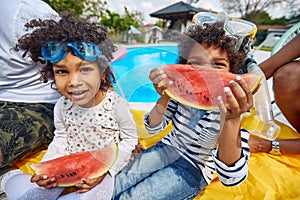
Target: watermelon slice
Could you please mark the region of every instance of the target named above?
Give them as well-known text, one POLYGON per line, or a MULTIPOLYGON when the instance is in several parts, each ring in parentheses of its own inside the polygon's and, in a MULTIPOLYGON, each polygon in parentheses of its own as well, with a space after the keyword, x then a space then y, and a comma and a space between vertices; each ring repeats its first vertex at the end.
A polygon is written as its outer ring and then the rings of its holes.
POLYGON ((218 109, 218 102, 217 97, 221 95, 224 101, 225 95, 223 90, 225 86, 229 86, 230 80, 236 80, 236 76, 241 76, 245 80, 247 84, 251 89, 252 93, 259 85, 263 77, 253 74, 235 74, 206 67, 197 65, 171 64, 163 65, 161 68, 165 73, 167 75, 168 79, 173 81, 173 84, 166 89, 165 91, 170 97, 183 104, 195 108, 205 110, 214 110, 218 109))
POLYGON ((73 186, 81 182, 81 178, 93 179, 101 176, 108 171, 113 164, 117 156, 118 149, 116 144, 107 146, 102 149, 98 150, 82 152, 60 157, 52 160, 46 161, 36 164, 29 166, 32 168, 36 175, 46 175, 49 177, 56 177, 57 187, 64 187, 73 186))

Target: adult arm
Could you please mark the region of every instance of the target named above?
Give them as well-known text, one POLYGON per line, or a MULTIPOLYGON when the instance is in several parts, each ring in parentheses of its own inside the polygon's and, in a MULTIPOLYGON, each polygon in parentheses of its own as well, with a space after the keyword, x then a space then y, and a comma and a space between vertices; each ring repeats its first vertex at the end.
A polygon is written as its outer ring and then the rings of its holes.
POLYGON ((271 76, 272 77, 276 70, 285 64, 292 61, 297 58, 300 57, 300 35, 298 35, 294 38, 278 51, 273 55, 261 63, 259 65, 265 74, 265 75, 268 80, 271 76))
MULTIPOLYGON (((263 139, 253 136, 251 136, 249 140, 249 144, 251 152, 255 153, 259 152, 263 152, 268 153, 271 151, 272 147, 272 142, 268 140, 263 139)), ((279 140, 280 150, 282 154, 300 154, 300 138, 298 139, 283 139, 279 140)))

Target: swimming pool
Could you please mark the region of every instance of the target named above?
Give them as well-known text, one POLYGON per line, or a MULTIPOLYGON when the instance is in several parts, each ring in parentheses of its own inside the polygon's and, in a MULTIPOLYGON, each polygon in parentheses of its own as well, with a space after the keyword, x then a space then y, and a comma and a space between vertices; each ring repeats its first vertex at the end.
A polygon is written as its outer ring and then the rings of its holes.
MULTIPOLYGON (((120 85, 124 95, 126 99, 130 102, 156 102, 159 97, 154 88, 151 82, 148 77, 151 69, 162 66, 164 64, 173 64, 177 62, 178 56, 178 46, 144 46, 142 47, 129 47, 127 55, 122 59, 118 61, 112 63, 112 66, 120 85)), ((118 87, 115 87, 118 93, 121 94, 118 87)))

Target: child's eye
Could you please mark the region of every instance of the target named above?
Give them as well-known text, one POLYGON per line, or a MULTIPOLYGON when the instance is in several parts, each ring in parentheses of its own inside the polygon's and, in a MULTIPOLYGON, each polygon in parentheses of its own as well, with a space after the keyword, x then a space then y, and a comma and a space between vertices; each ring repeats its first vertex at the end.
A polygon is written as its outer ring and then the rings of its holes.
POLYGON ((193 65, 201 65, 201 63, 199 62, 189 62, 186 64, 193 65))
POLYGON ((189 62, 186 64, 193 65, 197 65, 208 66, 211 64, 207 62, 191 61, 193 62, 189 62))
POLYGON ((93 69, 89 67, 84 67, 80 69, 80 72, 88 72, 93 71, 93 69))
POLYGON ((55 70, 54 73, 57 74, 67 74, 69 72, 65 70, 55 70))
POLYGON ((227 68, 227 65, 225 63, 217 62, 215 63, 213 63, 214 68, 221 69, 227 68))

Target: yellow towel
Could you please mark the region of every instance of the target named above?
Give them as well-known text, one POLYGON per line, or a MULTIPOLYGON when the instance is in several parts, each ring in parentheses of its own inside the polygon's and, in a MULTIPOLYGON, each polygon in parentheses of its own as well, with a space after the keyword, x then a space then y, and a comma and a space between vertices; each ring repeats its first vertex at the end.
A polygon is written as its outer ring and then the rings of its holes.
MULTIPOLYGON (((300 184, 300 155, 288 155, 274 156, 267 153, 251 153, 249 164, 249 174, 247 180, 238 186, 228 187, 223 186, 222 184, 216 176, 213 180, 194 200, 218 200, 222 199, 235 200, 293 200, 300 199, 300 192, 299 188, 300 184)), ((300 134, 296 132, 286 125, 278 121, 275 121, 281 128, 280 134, 278 139, 285 139, 300 138, 300 134)), ((250 124, 253 124, 254 116, 248 116, 243 119, 244 127, 250 124)))
POLYGON ((146 113, 146 111, 141 110, 131 109, 132 114, 133 112, 134 120, 135 120, 138 131, 139 142, 145 149, 150 147, 154 145, 159 141, 166 135, 170 132, 172 128, 172 124, 170 123, 166 128, 158 134, 149 134, 145 128, 143 120, 144 116, 146 113))
MULTIPOLYGON (((250 157, 249 166, 249 175, 246 181, 238 186, 228 187, 223 186, 216 176, 213 180, 195 199, 196 200, 245 200, 291 200, 300 199, 300 155, 287 155, 275 156, 265 153, 252 153, 250 157)), ((146 111, 131 109, 138 128, 139 141, 143 146, 144 148, 148 148, 153 145, 164 136, 169 133, 172 127, 170 124, 167 129, 156 135, 151 135, 147 133, 143 123, 143 117, 146 111)), ((42 151, 33 155, 29 158, 23 159, 12 164, 27 173, 33 173, 28 164, 38 163, 46 151, 42 151)), ((296 133, 293 129, 279 122, 275 122, 281 126, 281 132, 278 139, 300 138, 300 134, 296 133)), ((250 116, 245 120, 253 120, 250 116)))

